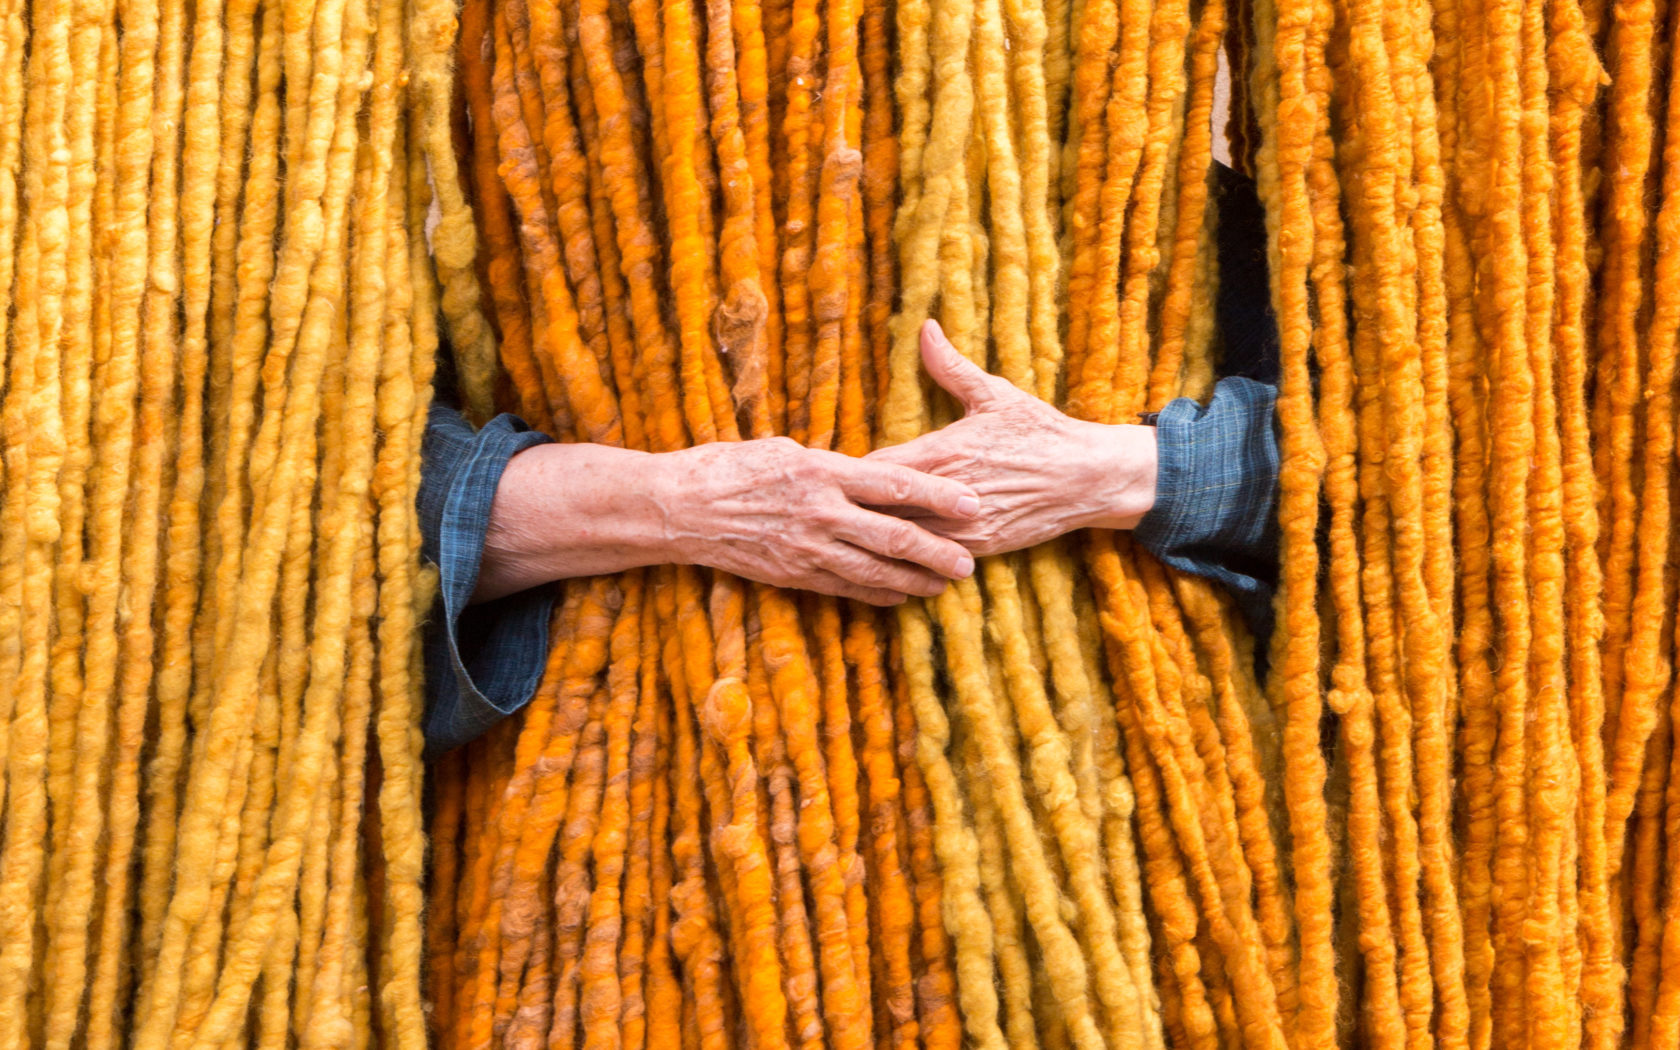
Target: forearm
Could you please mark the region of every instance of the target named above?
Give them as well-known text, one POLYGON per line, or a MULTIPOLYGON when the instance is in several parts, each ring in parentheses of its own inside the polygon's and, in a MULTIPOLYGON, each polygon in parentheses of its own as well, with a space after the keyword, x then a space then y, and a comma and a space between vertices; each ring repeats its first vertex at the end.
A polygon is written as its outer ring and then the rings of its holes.
POLYGON ((494 498, 473 602, 486 601, 555 580, 612 573, 674 560, 665 527, 665 497, 661 495, 666 469, 659 455, 594 444, 548 444, 524 450, 509 460, 494 498))
POLYGON ((523 451, 508 461, 493 500, 474 597, 481 602, 559 579, 616 572, 654 564, 697 564, 776 586, 815 590, 888 605, 908 594, 935 595, 947 580, 970 574, 973 561, 963 547, 870 508, 909 506, 960 516, 978 512, 980 499, 964 485, 775 438, 741 442, 714 442, 672 452, 649 454, 593 445, 548 445, 523 451))

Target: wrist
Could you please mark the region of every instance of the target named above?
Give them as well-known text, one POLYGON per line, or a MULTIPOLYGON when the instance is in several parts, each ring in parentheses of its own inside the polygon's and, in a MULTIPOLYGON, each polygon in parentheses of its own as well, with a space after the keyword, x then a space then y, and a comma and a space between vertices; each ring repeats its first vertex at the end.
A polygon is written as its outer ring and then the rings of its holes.
POLYGON ((660 563, 669 549, 661 510, 659 457, 647 453, 589 444, 546 444, 525 450, 509 459, 499 483, 485 537, 475 600, 484 600, 557 579, 593 575, 660 563))
POLYGON ((678 504, 683 490, 670 455, 614 448, 604 449, 577 480, 587 501, 578 526, 588 532, 575 538, 584 546, 604 548, 613 559, 634 567, 680 561, 669 525, 672 513, 681 513, 678 504))
POLYGON ((692 521, 693 515, 690 503, 694 486, 694 466, 680 451, 642 454, 635 473, 621 494, 625 513, 633 517, 636 523, 635 531, 637 548, 646 555, 646 564, 696 564, 696 552, 692 541, 686 541, 679 523, 692 521))
POLYGON ((1090 424, 1094 428, 1090 440, 1092 454, 1086 458, 1090 468, 1087 491, 1093 495, 1093 510, 1085 524, 1090 527, 1131 530, 1154 505, 1156 486, 1157 460, 1156 432, 1154 427, 1131 424, 1110 425, 1090 424))

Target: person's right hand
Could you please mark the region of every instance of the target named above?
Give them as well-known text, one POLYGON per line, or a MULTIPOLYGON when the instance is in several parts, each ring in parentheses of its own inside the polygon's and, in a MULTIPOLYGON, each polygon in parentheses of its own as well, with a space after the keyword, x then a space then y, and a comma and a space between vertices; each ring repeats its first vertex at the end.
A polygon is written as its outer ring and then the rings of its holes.
POLYGON ((907 520, 871 508, 889 508, 947 518, 969 519, 979 512, 979 498, 968 485, 900 466, 806 448, 785 437, 758 440, 709 444, 653 457, 658 464, 653 500, 661 512, 667 560, 711 567, 775 586, 811 590, 881 605, 897 604, 908 595, 930 596, 939 593, 949 580, 968 577, 975 563, 966 549, 907 520))

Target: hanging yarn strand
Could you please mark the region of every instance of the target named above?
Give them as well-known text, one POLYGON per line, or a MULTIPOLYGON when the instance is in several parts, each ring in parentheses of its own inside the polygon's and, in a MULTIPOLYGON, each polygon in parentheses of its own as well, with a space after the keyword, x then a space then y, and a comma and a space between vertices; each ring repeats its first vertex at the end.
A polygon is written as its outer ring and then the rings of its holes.
POLYGON ((1680 755, 1675 752, 1675 356, 1680 343, 1680 17, 1669 0, 559 0, 0 0, 0 1050, 405 1050, 545 1046, 591 1050, 993 1050, 1659 1048, 1680 1037, 1680 755), (548 585, 553 604, 538 684, 460 752, 422 761, 429 656, 452 630, 469 670, 499 601, 450 623, 460 566, 428 564, 419 503, 439 396, 478 425, 505 409, 551 438, 654 453, 772 437, 832 458, 925 439, 964 409, 924 375, 920 342, 934 319, 966 360, 1091 427, 1155 425, 1158 501, 1136 537, 1098 529, 979 561, 973 576, 888 612, 677 564, 548 585), (1201 502, 1243 499, 1242 528, 1276 547, 1227 559, 1201 502))
MULTIPOLYGON (((512 395, 594 440, 630 438, 644 410, 648 448, 780 433, 855 456, 951 419, 919 373, 920 324, 937 317, 958 349, 1020 387, 1106 424, 1210 388, 1222 335, 1214 330, 1227 200, 1211 161, 1223 127, 1267 214, 1269 299, 1279 327, 1280 589, 1265 692, 1249 664, 1255 645, 1214 590, 1109 535, 982 564, 978 578, 885 621, 687 571, 653 574, 644 673, 671 690, 654 722, 674 731, 651 805, 628 805, 621 1010, 628 1039, 800 1044, 950 1045, 957 1019, 975 1045, 1111 1046, 1539 1044, 1613 1032, 1620 960, 1637 961, 1636 1012, 1665 1002, 1652 939, 1617 934, 1615 892, 1646 925, 1660 908, 1660 805, 1668 766, 1646 747, 1666 650, 1662 530, 1627 518, 1666 453, 1644 438, 1666 410, 1662 354, 1629 348, 1643 323, 1645 223, 1625 208, 1665 161, 1638 144, 1666 76, 1646 6, 1603 12, 1614 66, 1634 77, 1611 110, 1609 146, 1639 162, 1612 181, 1606 238, 1586 226, 1592 177, 1570 137, 1590 112, 1589 17, 1480 2, 1241 4, 992 2, 689 4, 569 3, 550 8, 468 10, 467 95, 491 261, 519 280, 488 292, 513 324, 512 395), (1588 322, 1623 340, 1602 370, 1595 432, 1585 411, 1588 322), (1596 313, 1586 269, 1603 246, 1615 311, 1596 313), (672 887, 671 906, 632 920, 642 874, 672 887), (1600 588, 1616 627, 1601 652, 1593 607, 1600 588), (1215 113, 1221 50, 1237 97, 1215 113)), ((567 942, 516 926, 449 995, 473 1044, 519 1028, 552 990, 558 1040, 574 1039, 567 942)), ((471 896, 492 927, 546 895, 540 853, 574 874, 562 836, 542 835, 507 880, 471 896)), ((553 711, 532 706, 533 744, 491 775, 524 794, 553 711)), ((621 819, 584 766, 550 792, 621 819)), ((584 716, 579 730, 633 769, 635 739, 584 716)), ((597 942, 588 994, 608 1005, 597 942)), ((581 624, 560 615, 556 644, 577 645, 581 624)), ((574 899, 555 895, 551 917, 567 931, 574 899)))
POLYGON ((9 347, 4 359, 6 514, 24 514, 0 561, 18 615, 6 625, 14 681, 3 715, 6 929, 0 964, 8 1046, 223 1044, 287 1034, 315 1046, 325 1030, 371 1033, 396 1046, 420 1043, 418 688, 411 643, 419 585, 415 405, 427 403, 436 344, 408 315, 411 287, 430 279, 430 256, 409 254, 416 216, 387 191, 410 180, 409 141, 395 134, 406 108, 403 5, 237 3, 14 5, 5 10, 0 98, 18 132, 0 145, 9 347), (303 824, 323 844, 325 938, 294 952, 310 903, 296 896, 303 824), (372 789, 362 777, 378 679, 384 839, 362 837, 372 789), (319 421, 377 417, 386 439, 343 425, 317 440, 319 421), (246 1008, 261 981, 262 1023, 248 1026, 246 1008), (292 996, 314 1000, 312 1012, 287 1008, 292 996), (66 571, 56 592, 42 569, 66 571), (334 539, 311 542, 317 520, 334 539))

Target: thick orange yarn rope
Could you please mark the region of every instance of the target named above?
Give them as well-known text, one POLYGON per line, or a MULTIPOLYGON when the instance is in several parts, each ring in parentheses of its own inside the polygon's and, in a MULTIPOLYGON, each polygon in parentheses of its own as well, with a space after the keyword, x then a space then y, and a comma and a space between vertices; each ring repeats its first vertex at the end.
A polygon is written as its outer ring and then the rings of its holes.
POLYGON ((991 1048, 1667 1047, 1680 1031, 1680 762, 1675 745, 1675 353, 1680 344, 1680 111, 1671 68, 1680 19, 1664 0, 1312 0, 466 0, 11 0, 0 6, 0 709, 0 1048, 444 1046, 991 1048), (932 317, 972 361, 1078 416, 1113 425, 1211 391, 1233 337, 1214 322, 1229 294, 1265 295, 1278 327, 1278 590, 1267 658, 1216 583, 1168 567, 1124 535, 1083 535, 982 562, 974 578, 888 613, 675 566, 561 584, 546 675, 523 712, 421 775, 419 629, 433 606, 414 506, 440 330, 470 415, 505 407, 558 438, 652 450, 779 435, 856 456, 949 422, 953 406, 922 377, 916 337, 932 317), (1223 288, 1219 144, 1255 182, 1265 215, 1268 289, 1223 288))
POLYGON ((418 630, 432 602, 415 504, 441 308, 448 324, 489 346, 470 272, 474 249, 436 101, 449 91, 449 10, 435 3, 146 3, 9 5, 0 46, 0 101, 9 131, 0 147, 0 287, 5 288, 3 604, 0 627, 8 684, 0 713, 0 884, 0 1040, 8 1047, 344 1044, 425 1045, 421 912, 425 859, 418 729, 421 700, 418 630), (426 226, 434 198, 451 214, 435 245, 465 273, 434 268, 426 226))
MULTIPOLYGON (((628 436, 645 413, 651 447, 780 432, 855 455, 950 419, 920 378, 915 332, 933 316, 972 359, 1081 415, 1116 424, 1183 393, 1205 398, 1218 369, 1215 134, 1255 178, 1268 217, 1270 296, 1280 333, 1280 598, 1264 681, 1233 610, 1207 582, 1166 569, 1123 537, 1095 536, 984 564, 975 580, 885 618, 716 580, 651 574, 662 659, 643 651, 640 703, 669 711, 653 806, 631 807, 630 854, 675 880, 669 910, 608 867, 645 911, 619 962, 626 1039, 654 1040, 654 1002, 690 1042, 1074 1046, 1595 1045, 1666 1038, 1678 1014, 1655 923, 1665 904, 1671 575, 1665 566, 1671 340, 1662 216, 1641 214, 1637 190, 1669 196, 1652 135, 1669 110, 1653 6, 1526 8, 1497 0, 1219 4, 1153 1, 686 4, 593 1, 560 7, 565 39, 548 52, 495 7, 470 9, 463 85, 479 162, 489 265, 535 291, 530 318, 579 341, 504 354, 517 398, 565 425, 596 412, 595 376, 612 375, 628 436), (1598 55, 1628 78, 1597 125, 1598 55), (548 174, 554 208, 512 176, 525 164, 548 174), (1228 112, 1214 106, 1221 64, 1234 87, 1228 112), (537 221, 531 244, 494 232, 537 221), (657 980, 640 953, 661 949, 657 980)), ((497 945, 495 888, 438 926, 516 983, 440 1032, 480 1046, 524 997, 551 994, 521 931, 497 945)), ((441 901, 463 900, 468 805, 519 782, 528 763, 503 737, 472 749, 438 816, 460 855, 439 863, 441 901)), ((438 952, 455 1014, 461 1017, 460 953, 438 952)), ((585 641, 562 616, 562 647, 585 641)))

